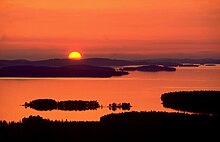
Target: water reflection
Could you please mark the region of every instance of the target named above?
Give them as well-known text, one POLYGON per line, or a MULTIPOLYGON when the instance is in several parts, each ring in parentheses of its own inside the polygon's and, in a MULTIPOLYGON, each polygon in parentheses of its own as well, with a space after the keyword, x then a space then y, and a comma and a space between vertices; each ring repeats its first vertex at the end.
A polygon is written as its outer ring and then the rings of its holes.
POLYGON ((114 102, 118 103, 127 102, 131 103, 132 107, 131 110, 136 111, 159 111, 174 112, 174 110, 169 108, 164 108, 160 98, 161 94, 168 92, 179 91, 202 90, 220 90, 220 78, 219 74, 220 70, 220 65, 214 66, 186 67, 177 67, 176 72, 156 72, 158 73, 133 71, 129 75, 120 77, 106 78, 33 78, 0 78, 0 120, 15 121, 20 121, 21 118, 30 116, 31 115, 38 115, 51 120, 58 120, 93 121, 99 121, 101 116, 112 113, 120 113, 128 110, 117 109, 114 111, 109 109, 109 104, 114 102), (38 111, 34 109, 27 109, 18 106, 38 98, 50 98, 57 101, 70 100, 97 100, 100 104, 100 108, 96 110, 76 111, 60 111, 56 110, 50 111, 38 111))

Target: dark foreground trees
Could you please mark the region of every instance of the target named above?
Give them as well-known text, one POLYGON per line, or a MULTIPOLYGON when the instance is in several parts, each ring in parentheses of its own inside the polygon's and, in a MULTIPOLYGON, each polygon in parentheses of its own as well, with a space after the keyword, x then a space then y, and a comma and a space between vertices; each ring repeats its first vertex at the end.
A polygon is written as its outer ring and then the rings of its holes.
POLYGON ((200 115, 192 115, 180 113, 154 112, 128 112, 124 113, 116 114, 111 114, 101 117, 99 122, 78 122, 56 121, 52 121, 44 119, 39 116, 31 116, 28 118, 23 118, 21 122, 14 123, 0 122, 0 138, 10 142, 14 140, 19 141, 86 141, 126 141, 130 140, 135 141, 175 141, 208 140, 210 141, 219 140, 219 134, 220 122, 218 116, 200 115))

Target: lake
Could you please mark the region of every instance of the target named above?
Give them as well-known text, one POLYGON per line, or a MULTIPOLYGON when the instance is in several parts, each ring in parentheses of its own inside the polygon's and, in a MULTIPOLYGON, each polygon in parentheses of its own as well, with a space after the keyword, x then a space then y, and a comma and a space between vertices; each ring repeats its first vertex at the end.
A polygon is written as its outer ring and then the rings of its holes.
POLYGON ((99 121, 100 117, 106 114, 123 112, 124 111, 119 109, 115 111, 110 110, 107 106, 111 103, 116 102, 116 103, 129 102, 132 106, 130 111, 160 111, 175 112, 175 110, 164 108, 161 102, 160 95, 166 92, 177 91, 204 90, 220 90, 220 65, 214 66, 184 67, 177 67, 176 72, 141 72, 137 71, 129 72, 131 74, 125 76, 108 78, 0 78, 0 120, 13 121, 20 121, 23 117, 27 117, 31 115, 39 115, 45 118, 53 120, 90 121, 99 121), (77 111, 64 111, 60 110, 44 111, 39 111, 22 106, 25 102, 29 102, 36 99, 46 99, 46 98, 58 101, 71 100, 97 100, 103 107, 97 110, 77 111))

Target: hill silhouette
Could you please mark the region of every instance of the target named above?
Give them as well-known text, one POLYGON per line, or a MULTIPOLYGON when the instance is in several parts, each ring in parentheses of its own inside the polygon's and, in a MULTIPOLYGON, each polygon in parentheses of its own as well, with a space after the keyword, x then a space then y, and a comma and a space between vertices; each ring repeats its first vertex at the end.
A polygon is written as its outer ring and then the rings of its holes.
POLYGON ((104 58, 89 58, 87 59, 76 60, 64 59, 55 59, 41 60, 37 61, 21 60, 0 60, 0 67, 13 66, 29 65, 34 66, 50 66, 54 67, 54 66, 58 67, 61 66, 78 65, 84 65, 101 66, 117 66, 130 65, 135 64, 131 61, 123 60, 116 60, 104 58))
POLYGON ((134 61, 126 60, 122 60, 103 58, 85 58, 87 59, 76 60, 78 61, 66 59, 51 59, 34 61, 24 60, 0 60, 0 67, 15 66, 27 65, 36 66, 57 66, 78 65, 84 65, 103 66, 118 66, 137 65, 156 65, 173 66, 177 66, 181 65, 185 63, 194 64, 220 64, 220 59, 211 59, 207 58, 203 59, 167 59, 163 58, 159 59, 155 59, 137 60, 132 60, 134 61))

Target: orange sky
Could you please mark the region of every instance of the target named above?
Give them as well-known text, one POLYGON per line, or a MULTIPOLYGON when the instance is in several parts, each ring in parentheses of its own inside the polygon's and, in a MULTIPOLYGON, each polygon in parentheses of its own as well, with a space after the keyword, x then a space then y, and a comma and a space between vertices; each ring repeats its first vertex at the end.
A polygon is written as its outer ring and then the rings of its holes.
POLYGON ((220 57, 220 0, 125 0, 34 0, 0 0, 0 59, 13 59, 17 58, 38 59, 59 57, 60 58, 67 57, 68 52, 75 50, 81 51, 84 57, 101 57, 124 58, 139 58, 172 57, 220 57))

